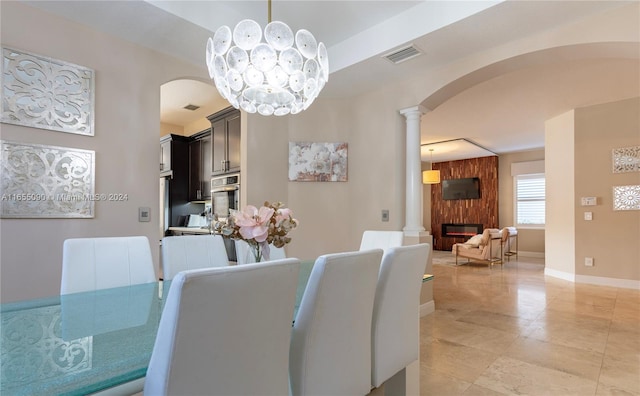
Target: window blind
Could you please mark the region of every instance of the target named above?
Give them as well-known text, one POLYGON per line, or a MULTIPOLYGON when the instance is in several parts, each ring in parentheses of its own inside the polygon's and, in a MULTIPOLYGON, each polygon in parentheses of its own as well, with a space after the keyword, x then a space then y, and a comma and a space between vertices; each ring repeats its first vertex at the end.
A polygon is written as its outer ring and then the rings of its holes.
POLYGON ((545 179, 544 174, 528 174, 526 175, 519 175, 515 177, 516 183, 516 222, 518 226, 533 226, 540 227, 545 225, 545 179))

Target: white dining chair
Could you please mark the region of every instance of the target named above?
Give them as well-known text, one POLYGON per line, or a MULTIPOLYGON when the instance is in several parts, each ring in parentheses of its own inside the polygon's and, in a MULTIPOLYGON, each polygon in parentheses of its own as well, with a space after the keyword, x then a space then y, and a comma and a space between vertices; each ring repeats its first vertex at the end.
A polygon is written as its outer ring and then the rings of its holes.
POLYGON ((379 249, 325 255, 318 258, 314 265, 300 304, 293 328, 290 353, 290 378, 292 395, 364 395, 370 392, 371 376, 371 332, 372 314, 376 284, 383 250, 379 249))
MULTIPOLYGON (((236 261, 238 265, 246 264, 251 263, 255 263, 255 257, 251 251, 251 247, 246 241, 242 240, 235 240, 236 257, 236 261)), ((274 260, 278 260, 286 258, 286 253, 284 247, 278 248, 270 244, 269 247, 269 261, 274 260)), ((263 255, 261 262, 267 261, 263 255)))
POLYGON ((419 358, 419 310, 422 281, 430 250, 430 244, 413 245, 389 248, 383 257, 378 279, 373 309, 372 330, 372 349, 371 386, 377 388, 411 363, 419 358))
POLYGON ((163 275, 163 280, 171 280, 177 273, 185 270, 215 267, 228 266, 229 262, 224 242, 223 237, 219 235, 191 235, 189 236, 168 236, 163 238, 161 252, 163 275))
POLYGON ((379 248, 385 251, 391 247, 402 246, 404 237, 404 233, 401 231, 389 231, 367 230, 363 232, 363 233, 359 250, 367 250, 379 248))
POLYGON ((178 273, 173 279, 161 318, 158 331, 146 376, 144 395, 289 395, 288 374, 289 347, 300 261, 296 259, 286 259, 259 264, 190 270, 178 273))
POLYGON ((65 240, 63 246, 63 255, 61 287, 60 294, 66 294, 153 282, 157 280, 153 264, 148 237, 143 236, 125 237, 74 238, 65 240))

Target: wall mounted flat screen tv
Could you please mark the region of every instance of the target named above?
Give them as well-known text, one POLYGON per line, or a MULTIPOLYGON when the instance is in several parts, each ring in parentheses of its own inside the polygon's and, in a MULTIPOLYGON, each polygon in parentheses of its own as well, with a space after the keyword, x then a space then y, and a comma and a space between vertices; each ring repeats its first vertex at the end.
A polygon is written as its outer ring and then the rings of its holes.
POLYGON ((442 196, 443 200, 475 199, 480 198, 480 189, 479 178, 475 177, 476 178, 467 178, 444 180, 442 182, 442 196))

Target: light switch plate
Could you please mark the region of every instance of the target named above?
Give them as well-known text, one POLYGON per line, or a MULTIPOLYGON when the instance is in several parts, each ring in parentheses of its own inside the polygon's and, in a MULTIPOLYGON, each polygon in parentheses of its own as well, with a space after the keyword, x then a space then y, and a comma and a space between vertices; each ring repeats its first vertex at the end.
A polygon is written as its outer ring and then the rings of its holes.
POLYGON ((592 212, 584 212, 584 220, 589 221, 590 221, 593 219, 593 215, 592 212))
POLYGON ((148 207, 139 207, 138 214, 138 221, 141 222, 150 222, 150 208, 148 207))
POLYGON ((581 205, 584 206, 595 206, 597 203, 597 198, 595 197, 582 197, 581 200, 581 205))

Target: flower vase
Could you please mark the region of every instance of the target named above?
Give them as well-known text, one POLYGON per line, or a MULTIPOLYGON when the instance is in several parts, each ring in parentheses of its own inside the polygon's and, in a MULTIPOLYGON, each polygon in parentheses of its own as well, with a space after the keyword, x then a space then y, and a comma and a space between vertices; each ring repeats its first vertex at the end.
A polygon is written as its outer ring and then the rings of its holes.
POLYGON ((254 244, 256 245, 251 244, 249 249, 250 253, 253 257, 253 262, 257 263, 261 261, 262 261, 262 250, 260 244, 254 244))
POLYGON ((253 258, 254 262, 269 261, 269 245, 265 242, 261 242, 263 243, 249 244, 250 249, 249 250, 253 258))

